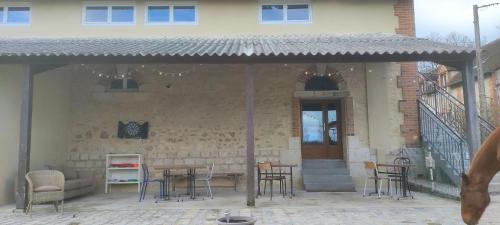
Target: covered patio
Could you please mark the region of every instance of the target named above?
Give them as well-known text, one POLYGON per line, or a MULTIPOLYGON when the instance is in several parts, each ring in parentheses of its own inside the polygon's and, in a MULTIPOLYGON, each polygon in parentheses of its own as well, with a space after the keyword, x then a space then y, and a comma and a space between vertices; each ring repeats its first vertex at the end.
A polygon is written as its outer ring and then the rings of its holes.
MULTIPOLYGON (((188 101, 176 101, 172 98, 170 107, 177 107, 195 111, 197 107, 188 96, 190 88, 200 89, 217 86, 220 93, 229 92, 231 97, 225 106, 213 98, 206 99, 218 104, 204 104, 201 111, 219 107, 226 107, 219 111, 228 114, 206 114, 188 124, 192 129, 201 128, 196 125, 211 120, 222 123, 238 124, 231 138, 240 140, 232 146, 225 145, 226 136, 216 137, 215 142, 209 145, 215 149, 219 148, 235 149, 228 152, 209 153, 205 158, 206 152, 188 153, 158 145, 167 150, 149 155, 145 162, 156 164, 196 164, 197 157, 205 159, 235 160, 236 166, 226 165, 222 170, 244 172, 246 199, 225 195, 238 204, 245 202, 247 206, 255 206, 256 180, 255 169, 256 161, 267 160, 278 160, 300 164, 302 159, 300 148, 300 130, 289 135, 297 120, 292 117, 281 117, 266 110, 273 106, 280 107, 284 111, 297 106, 290 102, 285 105, 275 104, 272 99, 281 98, 286 99, 315 97, 322 98, 347 98, 351 95, 365 95, 364 99, 368 102, 368 91, 358 92, 341 90, 330 92, 303 92, 295 86, 297 74, 306 77, 311 74, 332 77, 342 73, 355 75, 356 70, 369 79, 365 84, 376 78, 368 73, 385 75, 399 73, 396 63, 423 61, 432 61, 452 66, 464 71, 464 93, 466 106, 467 132, 471 155, 480 144, 472 71, 473 50, 432 42, 427 40, 388 34, 355 34, 351 35, 320 35, 264 36, 221 38, 110 39, 0 39, 0 64, 22 66, 22 95, 16 204, 17 209, 24 209, 26 205, 26 182, 23 176, 30 170, 31 136, 34 90, 37 85, 34 78, 62 68, 73 68, 75 80, 71 88, 81 92, 80 104, 86 102, 85 96, 100 99, 98 105, 111 112, 113 107, 106 108, 108 98, 115 97, 124 103, 130 100, 127 96, 117 93, 98 96, 89 92, 89 87, 79 85, 89 81, 75 74, 83 74, 82 68, 87 68, 87 72, 99 81, 101 75, 96 68, 108 65, 128 65, 140 72, 144 68, 150 68, 155 74, 144 79, 153 84, 158 84, 158 75, 183 76, 183 71, 189 71, 196 67, 205 72, 204 82, 194 86, 179 81, 179 89, 173 96, 188 101), (286 93, 278 91, 274 85, 284 85, 280 79, 273 80, 273 74, 293 72, 286 93), (261 136, 256 138, 256 123, 267 123, 271 120, 278 120, 275 127, 258 127, 261 136), (256 97, 264 109, 256 116, 256 97), (223 78, 223 83, 214 84, 210 79, 223 78), (237 112, 233 118, 228 110, 237 108, 237 112), (270 96, 263 89, 274 90, 270 96), (160 157, 162 161, 152 161, 160 157), (165 71, 158 68, 167 67, 165 71), (288 131, 279 133, 283 129, 288 131)), ((95 171, 102 169, 103 156, 78 152, 79 146, 68 146, 68 164, 83 170, 88 169, 95 171), (78 156, 73 160, 72 152, 77 152, 78 156)), ((368 157, 359 157, 346 146, 341 150, 355 179, 361 179, 362 160, 369 160, 372 153, 381 161, 390 161, 385 152, 368 152, 368 157)), ((77 104, 72 113, 83 118, 74 129, 91 124, 89 130, 100 131, 96 126, 101 122, 85 116, 93 113, 95 105, 77 104)), ((151 151, 146 145, 140 146, 141 142, 126 141, 113 146, 114 151, 107 149, 101 153, 135 153, 133 147, 139 146, 144 153, 151 151)), ((156 109, 160 115, 164 107, 149 108, 140 101, 154 97, 161 100, 166 90, 135 96, 133 100, 144 111, 156 109)), ((176 119, 183 117, 185 111, 179 111, 167 120, 161 117, 151 117, 147 112, 140 114, 140 110, 133 114, 138 118, 146 116, 148 120, 170 122, 174 128, 176 119)), ((81 143, 96 136, 106 139, 111 133, 96 133, 89 132, 75 135, 76 143, 81 143)), ((172 142, 182 142, 182 137, 175 136, 177 131, 167 129, 150 135, 162 134, 172 142)), ((349 118, 343 118, 345 136, 341 137, 347 145, 355 145, 349 138, 354 131, 349 130, 349 118)), ((207 147, 202 143, 196 143, 183 149, 194 148, 202 149, 207 147)), ((99 195, 83 199, 102 199, 113 198, 114 194, 106 197, 99 195)), ((296 203, 307 204, 308 200, 298 197, 296 203)), ((178 84, 167 83, 162 86, 168 89, 178 84)), ((118 114, 128 107, 123 107, 111 113, 118 114)), ((346 77, 346 84, 357 82, 346 77)), ((366 120, 375 120, 377 112, 373 112, 372 118, 366 120)), ((346 194, 350 198, 356 199, 358 195, 346 194)), ((223 126, 213 126, 220 130, 228 128, 223 126)), ((215 201, 226 201, 224 195, 215 201)), ((281 200, 277 203, 288 204, 288 200, 281 200)), ((337 194, 316 194, 334 197, 337 194)), ((116 125, 114 120, 113 124, 101 124, 111 127, 116 125)), ((100 145, 112 145, 101 141, 100 145)), ((166 205, 160 204, 151 207, 161 207, 166 205)), ((135 119, 127 114, 126 119, 135 119)), ((253 212, 264 212, 252 208, 253 212)), ((101 172, 100 183, 104 179, 101 172)), ((103 149, 96 144, 96 149, 103 149)), ((187 134, 192 130, 185 129, 187 134)), ((128 195, 125 199, 133 198, 128 195)))
MULTIPOLYGON (((31 218, 21 213, 12 213, 12 205, 0 207, 0 219, 3 224, 35 224, 39 225, 72 224, 90 225, 105 224, 166 224, 189 225, 211 225, 228 210, 234 215, 253 216, 257 218, 257 225, 269 224, 276 225, 306 224, 317 225, 325 224, 338 225, 350 224, 355 225, 373 224, 382 225, 418 224, 449 225, 462 224, 460 214, 460 205, 458 201, 444 199, 426 194, 417 193, 414 200, 398 200, 385 197, 379 200, 375 197, 363 198, 360 193, 313 193, 299 192, 295 199, 281 198, 276 198, 271 202, 267 198, 257 199, 255 207, 245 207, 241 204, 245 199, 245 194, 216 191, 217 198, 212 200, 158 203, 150 201, 138 203, 136 197, 126 193, 101 194, 67 201, 66 211, 63 216, 53 213, 53 206, 38 206, 31 218)), ((499 196, 492 196, 492 204, 484 214, 481 224, 497 224, 500 218, 498 214, 500 200, 499 196)), ((145 199, 152 199, 151 195, 145 199)))

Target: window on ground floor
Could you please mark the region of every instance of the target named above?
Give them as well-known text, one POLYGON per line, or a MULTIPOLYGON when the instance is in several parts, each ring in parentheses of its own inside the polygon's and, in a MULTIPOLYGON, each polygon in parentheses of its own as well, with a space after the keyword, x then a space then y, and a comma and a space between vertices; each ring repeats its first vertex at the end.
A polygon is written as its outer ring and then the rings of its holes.
POLYGON ((119 79, 114 79, 110 82, 109 91, 137 91, 139 90, 139 86, 136 80, 135 80, 131 78, 123 78, 119 79))
POLYGON ((338 90, 338 86, 336 82, 327 77, 321 76, 317 76, 308 80, 305 85, 305 91, 327 91, 338 90))

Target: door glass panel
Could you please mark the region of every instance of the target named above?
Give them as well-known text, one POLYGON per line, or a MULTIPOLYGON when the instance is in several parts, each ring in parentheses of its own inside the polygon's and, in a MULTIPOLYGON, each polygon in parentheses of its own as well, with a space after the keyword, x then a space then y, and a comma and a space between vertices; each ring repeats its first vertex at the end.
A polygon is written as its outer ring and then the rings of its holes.
POLYGON ((324 139, 323 134, 323 112, 320 104, 304 104, 302 107, 302 133, 303 138, 302 143, 305 144, 322 144, 324 139))
POLYGON ((328 136, 329 144, 333 145, 337 145, 338 143, 338 135, 339 129, 338 118, 337 109, 335 105, 329 105, 328 108, 328 136))

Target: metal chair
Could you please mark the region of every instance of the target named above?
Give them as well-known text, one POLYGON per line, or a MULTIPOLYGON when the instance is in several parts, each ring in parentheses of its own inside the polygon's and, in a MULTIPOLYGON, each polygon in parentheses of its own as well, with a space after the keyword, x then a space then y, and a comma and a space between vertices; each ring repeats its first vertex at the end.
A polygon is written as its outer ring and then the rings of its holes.
POLYGON ((61 206, 61 214, 63 214, 64 196, 64 190, 65 178, 63 173, 59 171, 53 170, 40 170, 38 171, 34 171, 28 172, 25 176, 28 183, 28 204, 26 209, 26 213, 31 217, 33 204, 38 204, 50 202, 54 202, 54 206, 57 213, 59 206, 59 202, 61 206))
POLYGON ((204 181, 206 184, 207 191, 207 195, 212 199, 213 199, 213 196, 210 181, 212 180, 214 171, 214 166, 215 166, 213 162, 207 166, 207 174, 205 175, 199 176, 201 177, 196 177, 195 181, 204 181))
MULTIPOLYGON (((396 194, 397 194, 398 187, 398 183, 401 190, 402 192, 404 186, 408 192, 410 196, 410 197, 414 198, 411 192, 410 187, 408 180, 409 167, 404 168, 406 169, 405 174, 404 175, 401 167, 396 167, 395 169, 394 167, 394 171, 395 172, 390 175, 395 184, 396 190, 396 194), (403 176, 405 176, 405 179, 403 179, 403 176)), ((394 159, 393 163, 397 165, 411 165, 411 161, 409 158, 405 157, 398 157, 394 159)))
POLYGON ((372 161, 365 161, 364 163, 365 175, 365 180, 364 184, 363 197, 367 196, 366 195, 366 192, 368 180, 374 180, 374 182, 378 183, 378 188, 377 190, 378 198, 381 198, 381 195, 382 181, 386 179, 389 185, 389 193, 392 198, 392 189, 390 185, 391 181, 392 183, 392 178, 389 176, 385 174, 379 173, 378 168, 376 163, 372 161))
POLYGON ((140 202, 145 199, 145 196, 147 191, 147 187, 149 183, 153 183, 158 182, 160 186, 160 198, 163 198, 164 196, 164 180, 162 179, 150 179, 150 176, 148 168, 146 164, 142 164, 141 167, 142 167, 143 175, 143 179, 142 179, 140 192, 139 201, 140 202))
MULTIPOLYGON (((286 193, 286 177, 285 176, 275 175, 279 173, 274 173, 272 169, 272 164, 269 162, 265 162, 263 163, 258 163, 258 167, 259 171, 262 174, 259 174, 260 180, 262 180, 265 182, 264 189, 264 195, 268 181, 270 184, 270 198, 272 201, 273 193, 273 181, 279 181, 280 183, 280 187, 284 185, 285 189, 285 190, 279 190, 282 191, 283 196, 284 198, 286 193)), ((260 186, 260 181, 258 185, 260 186)))

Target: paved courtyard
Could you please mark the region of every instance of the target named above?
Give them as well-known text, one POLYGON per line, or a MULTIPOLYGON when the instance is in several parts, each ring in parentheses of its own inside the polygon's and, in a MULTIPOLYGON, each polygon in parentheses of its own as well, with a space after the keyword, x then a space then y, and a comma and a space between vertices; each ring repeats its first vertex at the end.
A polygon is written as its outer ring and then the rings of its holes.
MULTIPOLYGON (((215 195, 215 199, 174 201, 155 203, 150 195, 143 203, 137 202, 137 195, 130 193, 115 193, 106 195, 102 194, 67 201, 65 205, 65 212, 63 216, 55 213, 52 206, 45 205, 35 206, 32 218, 20 212, 13 212, 14 205, 0 206, 0 224, 69 224, 73 225, 82 224, 125 224, 208 225, 216 224, 215 219, 227 210, 231 210, 233 215, 252 215, 258 219, 258 224, 282 225, 303 224, 311 225, 322 224, 335 225, 378 224, 382 225, 403 224, 421 224, 430 225, 461 224, 459 202, 417 193, 414 199, 397 200, 386 197, 379 199, 372 197, 363 198, 360 193, 313 193, 299 192, 296 197, 292 199, 277 197, 270 201, 268 197, 262 197, 257 200, 257 207, 249 208, 245 206, 245 193, 233 193, 227 190, 219 190, 215 195)), ((500 224, 500 197, 494 195, 492 203, 480 224, 500 224)))

